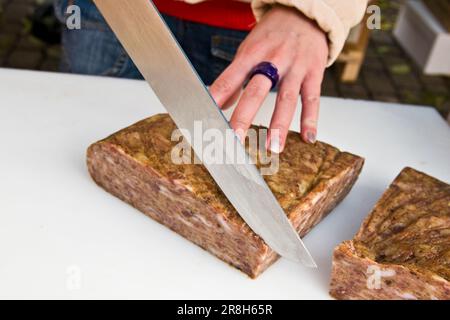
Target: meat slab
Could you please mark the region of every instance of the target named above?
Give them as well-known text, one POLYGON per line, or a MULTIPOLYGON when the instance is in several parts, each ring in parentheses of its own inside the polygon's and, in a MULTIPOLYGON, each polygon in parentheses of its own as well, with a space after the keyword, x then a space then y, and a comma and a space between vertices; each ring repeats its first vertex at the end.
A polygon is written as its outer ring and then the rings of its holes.
MULTIPOLYGON (((112 194, 130 204, 150 217, 245 273, 252 278, 257 277, 279 257, 260 237, 253 232, 238 214, 214 181, 204 166, 200 164, 174 164, 171 159, 171 151, 178 142, 171 141, 171 135, 176 126, 168 115, 160 114, 139 122, 114 134, 109 137, 90 146, 87 153, 87 162, 90 174, 97 184, 112 194)), ((313 145, 302 143, 299 133, 289 132, 285 150, 280 156, 278 173, 264 177, 266 181, 290 220, 301 236, 305 235, 335 207, 348 193, 358 177, 364 162, 362 158, 339 150, 325 143, 319 142, 313 145)))
POLYGON ((330 292, 332 296, 338 299, 450 299, 450 185, 410 168, 405 168, 394 181, 376 205, 353 240, 344 242, 334 250, 332 275, 330 292))

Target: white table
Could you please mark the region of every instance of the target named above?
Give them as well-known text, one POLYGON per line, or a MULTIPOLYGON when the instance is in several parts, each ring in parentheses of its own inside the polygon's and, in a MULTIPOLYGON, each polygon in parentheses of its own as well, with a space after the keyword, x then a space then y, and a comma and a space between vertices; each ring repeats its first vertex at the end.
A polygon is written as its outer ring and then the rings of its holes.
MULTIPOLYGON (((319 266, 318 270, 307 269, 283 259, 278 262, 256 280, 252 280, 99 188, 90 180, 85 163, 85 151, 89 144, 141 119, 164 110, 145 82, 136 81, 0 69, 0 131, 2 140, 0 158, 0 298, 174 298, 327 299, 332 249, 341 241, 352 237, 371 208, 387 186, 404 166, 410 166, 450 182, 450 127, 432 108, 328 98, 323 98, 322 103, 319 138, 343 149, 365 157, 366 165, 350 196, 304 239, 319 266)), ((271 95, 254 123, 267 123, 275 99, 271 95)), ((298 114, 291 129, 298 130, 298 114)))

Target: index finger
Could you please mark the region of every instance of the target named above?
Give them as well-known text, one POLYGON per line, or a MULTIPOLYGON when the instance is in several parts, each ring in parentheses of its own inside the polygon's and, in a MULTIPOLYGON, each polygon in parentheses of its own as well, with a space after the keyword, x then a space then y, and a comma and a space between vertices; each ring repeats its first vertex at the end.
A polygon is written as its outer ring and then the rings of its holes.
POLYGON ((243 63, 243 60, 241 58, 237 58, 225 69, 213 83, 210 87, 210 92, 212 96, 216 102, 221 108, 225 109, 234 101, 230 102, 241 90, 249 72, 250 72, 251 68, 251 63, 243 63))
POLYGON ((230 123, 231 127, 238 133, 242 143, 245 139, 246 133, 252 122, 256 114, 269 92, 272 86, 271 80, 264 75, 257 74, 250 80, 245 89, 231 118, 230 123))

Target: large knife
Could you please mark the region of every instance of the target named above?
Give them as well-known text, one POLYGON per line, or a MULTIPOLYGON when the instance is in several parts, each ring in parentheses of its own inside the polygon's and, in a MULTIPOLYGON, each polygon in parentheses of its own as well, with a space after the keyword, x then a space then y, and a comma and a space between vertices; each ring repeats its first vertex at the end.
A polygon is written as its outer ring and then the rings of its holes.
MULTIPOLYGON (((182 50, 152 2, 148 0, 93 0, 134 62, 178 127, 186 130, 194 137, 194 122, 201 121, 204 130, 215 128, 225 137, 230 128, 229 124, 182 50)), ((237 211, 255 233, 259 235, 270 247, 283 257, 299 262, 308 267, 316 267, 316 264, 256 167, 249 162, 223 161, 226 163, 218 164, 203 162, 206 168, 237 211)), ((235 141, 237 145, 237 152, 247 157, 244 147, 240 142, 235 141)), ((202 152, 200 145, 194 143, 192 147, 197 155, 202 152)), ((225 145, 222 149, 225 160, 230 158, 229 151, 225 145)))

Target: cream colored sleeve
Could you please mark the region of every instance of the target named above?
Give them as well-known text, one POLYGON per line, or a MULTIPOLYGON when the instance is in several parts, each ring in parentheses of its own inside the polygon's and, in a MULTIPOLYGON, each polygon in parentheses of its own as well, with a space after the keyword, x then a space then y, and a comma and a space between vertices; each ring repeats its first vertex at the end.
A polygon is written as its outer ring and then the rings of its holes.
POLYGON ((329 41, 329 54, 328 65, 330 65, 335 61, 342 50, 350 29, 361 21, 365 13, 368 2, 368 0, 252 0, 252 8, 257 20, 261 19, 264 14, 269 10, 272 5, 276 4, 280 4, 297 8, 307 17, 316 21, 320 28, 327 33, 329 41))

